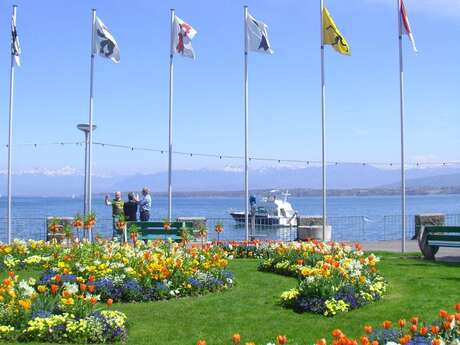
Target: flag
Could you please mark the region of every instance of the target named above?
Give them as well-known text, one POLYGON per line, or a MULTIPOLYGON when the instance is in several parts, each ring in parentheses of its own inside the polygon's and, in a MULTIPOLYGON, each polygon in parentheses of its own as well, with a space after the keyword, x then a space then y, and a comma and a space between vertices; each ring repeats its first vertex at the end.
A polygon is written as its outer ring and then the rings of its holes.
POLYGON ((174 19, 172 31, 172 44, 171 46, 172 50, 171 54, 179 54, 185 57, 195 59, 195 54, 192 45, 192 40, 197 33, 197 31, 190 25, 178 17, 174 15, 174 19))
POLYGON ((14 15, 13 14, 11 25, 11 40, 12 38, 11 45, 11 53, 14 59, 13 58, 14 63, 16 66, 20 66, 20 59, 21 49, 18 36, 17 34, 16 25, 16 19, 14 15))
POLYGON ((415 41, 411 28, 406 8, 403 0, 401 0, 401 6, 400 11, 402 28, 402 32, 408 36, 413 48, 414 52, 417 53, 418 51, 416 47, 415 41))
POLYGON ((327 8, 325 7, 323 10, 323 44, 328 45, 332 45, 337 52, 344 55, 351 55, 350 48, 346 40, 340 32, 336 25, 327 8))
POLYGON ((274 52, 271 48, 269 41, 268 34, 268 26, 264 23, 260 21, 255 19, 249 12, 246 18, 246 23, 247 31, 246 33, 248 45, 248 50, 253 51, 260 52, 268 54, 273 54, 274 52))
POLYGON ((118 45, 113 36, 105 25, 98 16, 96 19, 93 35, 94 35, 93 46, 93 54, 97 54, 101 56, 109 59, 116 63, 120 62, 120 54, 118 45))

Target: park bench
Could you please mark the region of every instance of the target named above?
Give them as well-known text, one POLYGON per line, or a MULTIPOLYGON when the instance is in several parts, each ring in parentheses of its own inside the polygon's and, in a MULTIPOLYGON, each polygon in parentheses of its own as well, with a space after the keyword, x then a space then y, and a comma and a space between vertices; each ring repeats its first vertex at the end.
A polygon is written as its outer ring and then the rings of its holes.
POLYGON ((140 222, 127 222, 127 228, 129 229, 132 224, 136 225, 139 230, 137 239, 146 241, 151 240, 168 240, 170 239, 179 243, 182 239, 182 231, 184 230, 188 231, 190 235, 193 235, 193 222, 170 222, 170 229, 165 229, 163 222, 140 222))
POLYGON ((427 225, 425 226, 421 226, 420 231, 418 238, 418 243, 423 255, 427 259, 434 260, 435 256, 438 251, 440 247, 447 247, 460 248, 460 226, 443 226, 427 225))

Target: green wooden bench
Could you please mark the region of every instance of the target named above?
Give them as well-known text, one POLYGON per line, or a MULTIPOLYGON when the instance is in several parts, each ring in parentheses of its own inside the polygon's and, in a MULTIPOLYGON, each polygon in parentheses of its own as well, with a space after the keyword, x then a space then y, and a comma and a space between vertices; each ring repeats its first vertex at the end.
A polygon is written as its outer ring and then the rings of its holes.
POLYGON ((163 222, 127 222, 127 230, 133 224, 137 226, 139 230, 138 236, 138 240, 142 240, 146 241, 151 240, 168 240, 170 239, 177 242, 181 242, 182 238, 181 234, 184 229, 189 232, 190 235, 193 235, 193 222, 170 222, 170 230, 165 230, 163 222))
POLYGON ((434 260, 435 256, 438 251, 440 247, 460 248, 460 226, 441 226, 428 225, 424 226, 421 226, 420 231, 418 238, 418 243, 423 255, 427 259, 434 260))

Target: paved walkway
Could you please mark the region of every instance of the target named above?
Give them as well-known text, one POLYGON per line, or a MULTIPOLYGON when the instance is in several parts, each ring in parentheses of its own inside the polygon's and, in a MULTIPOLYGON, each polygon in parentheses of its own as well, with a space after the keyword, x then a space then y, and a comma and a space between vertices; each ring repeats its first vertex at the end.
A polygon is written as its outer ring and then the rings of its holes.
MULTIPOLYGON (((401 241, 368 241, 366 242, 361 242, 365 251, 378 251, 397 252, 401 252, 401 241)), ((460 262, 460 248, 440 248, 436 256, 436 261, 460 262)), ((419 247, 417 241, 411 241, 406 241, 406 252, 411 253, 416 253, 421 255, 419 247)))

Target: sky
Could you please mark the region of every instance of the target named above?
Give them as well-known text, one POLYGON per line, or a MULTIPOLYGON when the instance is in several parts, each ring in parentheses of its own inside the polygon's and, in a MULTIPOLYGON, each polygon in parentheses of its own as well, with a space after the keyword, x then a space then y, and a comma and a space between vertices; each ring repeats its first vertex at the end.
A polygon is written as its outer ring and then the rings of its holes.
MULTIPOLYGON (((198 0, 194 1, 106 0, 52 1, 18 0, 17 26, 22 48, 22 67, 16 69, 14 125, 14 170, 45 169, 82 169, 83 149, 79 146, 20 146, 25 143, 77 142, 83 139, 75 124, 88 121, 91 9, 96 7, 98 15, 111 31, 120 46, 121 61, 118 65, 102 58, 96 58, 94 120, 98 127, 94 134, 94 141, 166 149, 168 144, 169 8, 175 8, 177 15, 192 25, 198 32, 192 43, 198 59, 192 60, 177 56, 174 60, 174 149, 180 151, 240 155, 244 153, 243 72, 243 5, 247 4, 252 15, 269 26, 269 35, 274 55, 249 54, 250 155, 288 159, 321 160, 321 129, 319 0, 198 0)), ((331 161, 399 161, 400 145, 398 52, 396 4, 394 0, 326 0, 328 8, 352 49, 351 57, 341 56, 327 46, 325 57, 327 112, 327 155, 331 161)), ((408 161, 460 161, 460 117, 458 41, 460 30, 460 0, 405 0, 419 52, 415 55, 406 36, 404 42, 406 114, 406 148, 408 161)), ((148 173, 167 170, 167 157, 158 153, 94 147, 94 169, 97 174, 148 173)), ((0 3, 0 72, 0 135, 6 145, 8 122, 10 21, 12 1, 7 0, 0 3)), ((229 168, 242 166, 243 161, 190 157, 174 157, 175 169, 229 168)), ((0 170, 6 169, 8 151, 0 148, 0 170)))

